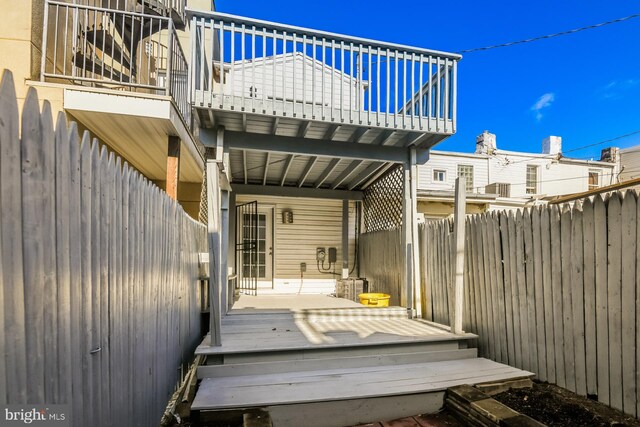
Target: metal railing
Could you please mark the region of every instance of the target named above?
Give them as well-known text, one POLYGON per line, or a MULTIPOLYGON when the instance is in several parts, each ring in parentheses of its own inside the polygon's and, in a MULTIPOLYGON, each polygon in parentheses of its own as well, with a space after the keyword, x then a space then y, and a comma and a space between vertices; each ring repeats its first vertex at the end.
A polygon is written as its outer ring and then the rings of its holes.
POLYGON ((191 71, 192 87, 192 100, 197 107, 244 111, 264 114, 306 118, 325 121, 441 133, 455 133, 457 69, 459 55, 335 34, 219 13, 186 11, 191 22, 193 67, 191 71))
POLYGON ((184 24, 186 18, 185 11, 186 0, 63 0, 67 3, 71 3, 88 6, 100 7, 112 10, 116 10, 149 14, 153 14, 172 18, 179 24, 184 24))
POLYGON ((43 35, 43 51, 41 67, 41 80, 55 81, 86 86, 171 96, 189 126, 191 106, 188 87, 188 63, 180 45, 172 18, 92 6, 66 3, 62 1, 46 0, 43 35))

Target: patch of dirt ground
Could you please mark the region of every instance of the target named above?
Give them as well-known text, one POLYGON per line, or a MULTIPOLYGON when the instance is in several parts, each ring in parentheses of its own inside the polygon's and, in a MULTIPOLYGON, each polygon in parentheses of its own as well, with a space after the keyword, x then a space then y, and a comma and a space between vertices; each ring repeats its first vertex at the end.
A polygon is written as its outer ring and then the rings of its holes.
POLYGON ((593 400, 575 394, 569 391, 548 383, 534 382, 533 388, 513 389, 496 395, 492 397, 515 410, 551 427, 598 426, 619 426, 640 427, 640 422, 634 418, 626 415, 619 411, 593 400))

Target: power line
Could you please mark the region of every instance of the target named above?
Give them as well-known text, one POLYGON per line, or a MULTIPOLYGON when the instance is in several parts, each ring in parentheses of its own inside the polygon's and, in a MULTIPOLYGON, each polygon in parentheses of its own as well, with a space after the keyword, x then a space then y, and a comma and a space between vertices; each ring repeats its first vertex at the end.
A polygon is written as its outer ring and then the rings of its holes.
POLYGON ((640 13, 600 23, 574 29, 556 33, 510 42, 489 46, 467 49, 456 52, 459 53, 466 53, 489 50, 499 48, 538 41, 576 33, 583 31, 597 28, 629 20, 640 17, 640 13))

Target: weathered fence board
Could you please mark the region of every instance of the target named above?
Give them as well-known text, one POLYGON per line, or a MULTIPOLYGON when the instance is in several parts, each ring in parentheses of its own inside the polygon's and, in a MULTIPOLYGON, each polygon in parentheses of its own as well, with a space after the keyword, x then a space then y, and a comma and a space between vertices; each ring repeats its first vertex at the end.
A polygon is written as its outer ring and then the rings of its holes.
POLYGON ((206 228, 189 218, 178 204, 84 133, 81 143, 75 123, 68 126, 63 115, 57 117, 55 129, 49 104, 45 101, 41 111, 35 90, 29 90, 20 123, 11 73, 4 73, 0 87, 0 202, 0 307, 0 345, 4 356, 0 361, 0 404, 43 403, 70 403, 74 425, 129 426, 157 426, 168 399, 179 379, 179 368, 187 364, 200 337, 198 294, 198 254, 206 249, 206 228))
MULTIPOLYGON (((583 395, 590 395, 633 416, 640 414, 639 394, 640 378, 640 299, 638 294, 640 243, 640 205, 636 192, 627 191, 561 206, 541 206, 523 210, 466 216, 465 275, 465 328, 480 336, 476 343, 480 355, 535 372, 540 379, 555 383, 583 395)), ((448 219, 429 223, 422 226, 423 240, 422 265, 426 266, 423 279, 426 302, 434 309, 430 320, 448 324, 446 290, 451 282, 449 255, 451 248, 450 223, 448 219)))

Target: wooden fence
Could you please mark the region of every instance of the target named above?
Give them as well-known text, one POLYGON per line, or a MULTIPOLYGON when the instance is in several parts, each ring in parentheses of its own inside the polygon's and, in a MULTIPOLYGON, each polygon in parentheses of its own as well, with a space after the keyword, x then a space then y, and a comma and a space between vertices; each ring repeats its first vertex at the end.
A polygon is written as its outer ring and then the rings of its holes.
MULTIPOLYGON (((633 416, 640 415, 640 272, 640 228, 640 205, 636 192, 629 191, 575 203, 574 207, 542 206, 515 212, 494 212, 466 217, 464 330, 479 334, 477 345, 482 356, 536 373, 539 380, 551 382, 582 395, 590 395, 602 402, 633 416)), ((452 275, 452 241, 449 219, 427 224, 421 228, 421 248, 423 308, 426 318, 442 323, 449 324, 452 275)))
POLYGON ((391 294, 390 305, 405 305, 405 281, 404 258, 401 229, 395 230, 375 231, 362 234, 359 238, 359 255, 360 277, 366 277, 369 282, 369 291, 391 294))
POLYGON ((68 126, 62 113, 58 118, 55 131, 49 104, 45 101, 40 113, 36 90, 29 89, 20 124, 12 75, 5 71, 0 89, 0 344, 0 404, 71 404, 73 425, 156 426, 179 379, 181 365, 188 362, 201 335, 198 298, 198 253, 206 250, 206 229, 187 216, 181 207, 129 166, 85 134, 80 142, 75 122, 68 126))

